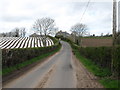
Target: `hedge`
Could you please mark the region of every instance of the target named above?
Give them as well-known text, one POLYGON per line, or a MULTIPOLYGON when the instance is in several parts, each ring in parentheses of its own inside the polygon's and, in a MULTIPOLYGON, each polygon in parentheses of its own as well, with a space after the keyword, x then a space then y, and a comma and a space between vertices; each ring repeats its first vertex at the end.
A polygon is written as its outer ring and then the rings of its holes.
POLYGON ((120 67, 120 46, 116 46, 115 50, 114 51, 113 53, 112 50, 113 50, 112 47, 81 47, 77 45, 68 39, 64 38, 61 39, 70 43, 72 48, 73 48, 73 53, 77 51, 77 52, 81 53, 79 54, 87 58, 92 61, 93 61, 93 63, 101 67, 102 68, 108 68, 110 70, 115 74, 117 75, 115 76, 120 76, 120 71, 119 73, 120 67), (111 69, 112 59, 113 61, 113 71, 111 69))
POLYGON ((31 48, 26 48, 12 49, 3 49, 2 52, 2 68, 11 67, 9 66, 15 65, 19 63, 21 63, 27 60, 29 60, 35 57, 42 55, 46 53, 48 53, 58 48, 59 46, 60 48, 60 44, 58 44, 51 46, 47 47, 43 47, 31 48))
POLYGON ((114 57, 113 61, 114 59, 113 63, 113 67, 114 71, 117 71, 114 73, 118 73, 118 76, 120 76, 120 70, 119 72, 120 68, 120 46, 118 46, 115 48, 115 52, 112 54, 114 54, 113 57, 114 55, 113 59, 114 57))
POLYGON ((87 58, 88 58, 94 62, 96 64, 104 68, 111 68, 111 63, 112 57, 111 52, 112 54, 111 50, 112 51, 111 47, 88 47, 84 48, 83 47, 79 48, 79 50, 80 54, 87 58))

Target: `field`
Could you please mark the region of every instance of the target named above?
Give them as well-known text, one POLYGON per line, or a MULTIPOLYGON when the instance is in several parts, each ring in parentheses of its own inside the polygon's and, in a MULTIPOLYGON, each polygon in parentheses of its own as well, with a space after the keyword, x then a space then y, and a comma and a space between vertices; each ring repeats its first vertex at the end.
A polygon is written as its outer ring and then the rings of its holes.
POLYGON ((28 65, 33 63, 34 62, 38 61, 46 57, 47 56, 51 55, 56 52, 57 52, 56 49, 57 51, 60 47, 60 44, 59 43, 55 44, 55 40, 50 37, 47 37, 46 39, 43 37, 0 37, 0 46, 2 53, 2 65, 3 75, 6 75, 15 70, 17 70, 28 65), (40 58, 37 58, 38 57, 40 58))
POLYGON ((82 46, 85 47, 95 47, 108 46, 112 46, 112 40, 113 42, 112 38, 100 38, 102 39, 98 38, 82 38, 82 46))
POLYGON ((47 39, 45 41, 43 37, 0 37, 0 48, 2 49, 6 49, 21 48, 27 48, 40 47, 44 47, 45 46, 44 42, 46 41, 46 46, 50 46, 54 45, 53 41, 49 38, 45 38, 47 39))

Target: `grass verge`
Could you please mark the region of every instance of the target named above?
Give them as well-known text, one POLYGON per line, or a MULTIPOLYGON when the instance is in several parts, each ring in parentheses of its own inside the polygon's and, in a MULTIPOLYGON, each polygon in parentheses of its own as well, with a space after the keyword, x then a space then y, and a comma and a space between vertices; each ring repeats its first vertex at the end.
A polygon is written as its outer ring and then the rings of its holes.
POLYGON ((63 41, 65 41, 69 43, 70 44, 75 55, 86 68, 96 76, 100 78, 99 82, 106 88, 112 89, 113 88, 116 90, 120 90, 120 85, 119 87, 120 81, 120 80, 116 79, 113 79, 110 77, 112 74, 110 70, 106 68, 102 68, 100 67, 90 60, 86 58, 81 55, 80 56, 79 49, 78 50, 79 46, 78 46, 68 39, 64 38, 63 41))
POLYGON ((34 58, 30 60, 25 61, 19 64, 14 65, 16 66, 10 66, 12 67, 2 69, 2 76, 8 75, 9 74, 14 71, 18 70, 24 67, 33 63, 41 60, 49 56, 54 54, 60 50, 61 46, 60 47, 53 51, 49 53, 44 54, 40 56, 34 58))
POLYGON ((79 62, 82 62, 85 67, 96 76, 99 77, 100 77, 100 78, 99 82, 106 88, 119 88, 118 85, 120 82, 119 80, 115 80, 108 77, 112 74, 109 69, 105 68, 102 68, 97 65, 90 60, 80 55, 79 51, 74 49, 73 48, 73 52, 74 52, 76 57, 81 61, 79 62))
MULTIPOLYGON (((108 78, 104 78, 98 81, 106 88, 118 88, 119 88, 119 90, 120 90, 120 89, 119 86, 120 81, 119 80, 115 80, 108 78)), ((117 90, 117 89, 116 89, 116 90, 117 90)))
POLYGON ((76 52, 75 54, 76 56, 84 65, 90 72, 94 73, 95 76, 102 77, 110 76, 111 74, 110 70, 106 68, 104 68, 104 69, 99 67, 99 66, 95 64, 90 60, 82 56, 81 56, 79 52, 76 52))

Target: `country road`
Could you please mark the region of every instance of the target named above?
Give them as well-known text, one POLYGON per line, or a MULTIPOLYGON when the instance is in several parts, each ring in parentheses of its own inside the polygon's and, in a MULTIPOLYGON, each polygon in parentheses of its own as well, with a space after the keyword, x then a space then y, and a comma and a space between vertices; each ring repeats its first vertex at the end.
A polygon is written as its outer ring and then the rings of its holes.
POLYGON ((16 79, 10 81, 9 83, 3 84, 3 88, 102 88, 103 86, 99 84, 96 77, 86 70, 86 69, 75 57, 72 53, 72 51, 70 45, 68 43, 61 41, 62 45, 62 49, 57 53, 46 60, 41 64, 39 64, 37 65, 28 72, 26 74, 22 75, 16 79))

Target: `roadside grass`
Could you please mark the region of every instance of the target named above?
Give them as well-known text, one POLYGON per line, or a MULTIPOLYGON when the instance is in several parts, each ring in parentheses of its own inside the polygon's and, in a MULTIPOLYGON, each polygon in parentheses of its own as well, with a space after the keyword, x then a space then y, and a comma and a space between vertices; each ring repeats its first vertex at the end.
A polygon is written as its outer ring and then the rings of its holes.
POLYGON ((113 80, 109 78, 104 78, 98 81, 106 88, 119 88, 119 90, 120 90, 119 86, 120 82, 119 80, 113 80))
POLYGON ((94 73, 95 76, 102 77, 107 77, 111 75, 112 74, 110 70, 106 68, 102 69, 104 68, 101 68, 90 60, 80 55, 80 53, 76 51, 75 54, 76 56, 83 64, 90 72, 94 73))
POLYGON ((14 71, 18 70, 24 67, 36 62, 46 58, 47 57, 54 54, 60 50, 61 46, 60 47, 53 51, 42 55, 29 60, 23 62, 19 64, 14 65, 16 66, 10 66, 12 67, 2 69, 2 76, 8 75, 9 74, 14 71))
POLYGON ((73 52, 75 55, 86 68, 96 76, 100 78, 98 81, 106 88, 108 88, 112 90, 112 89, 119 90, 120 90, 120 80, 118 79, 114 79, 111 77, 112 73, 109 69, 105 68, 102 68, 100 67, 90 60, 86 58, 81 55, 80 54, 78 47, 79 49, 79 46, 78 46, 71 41, 67 39, 64 39, 62 40, 67 42, 71 45, 73 52))
POLYGON ((74 52, 76 57, 81 61, 79 62, 82 62, 85 67, 96 76, 100 78, 99 82, 106 88, 120 88, 118 86, 120 82, 120 80, 115 80, 110 78, 110 77, 112 74, 110 70, 106 68, 102 68, 97 65, 90 60, 86 58, 81 55, 80 54, 78 50, 74 49, 73 48, 73 52, 74 52))

